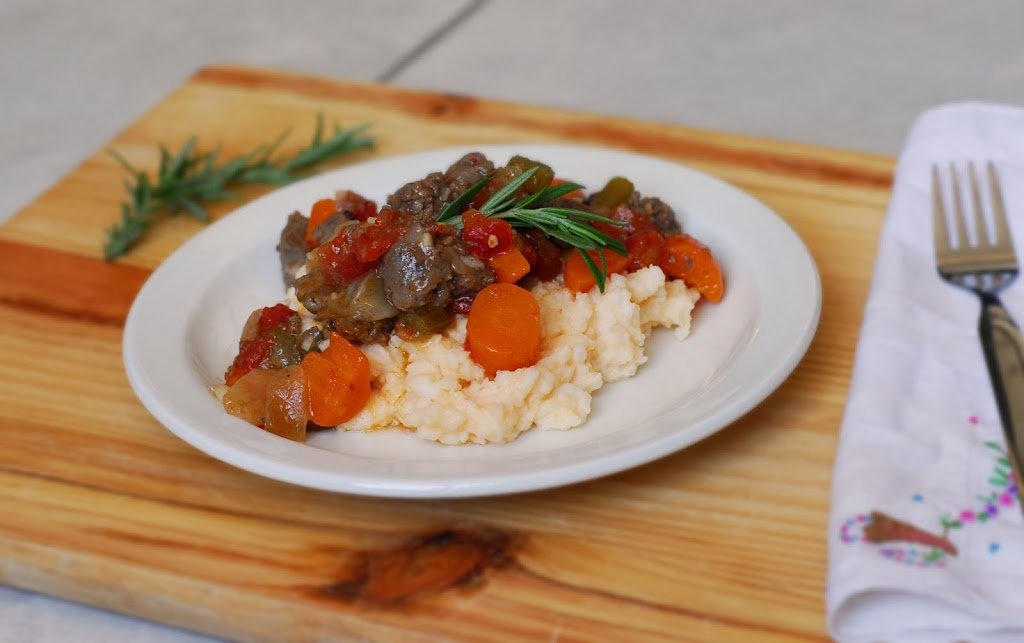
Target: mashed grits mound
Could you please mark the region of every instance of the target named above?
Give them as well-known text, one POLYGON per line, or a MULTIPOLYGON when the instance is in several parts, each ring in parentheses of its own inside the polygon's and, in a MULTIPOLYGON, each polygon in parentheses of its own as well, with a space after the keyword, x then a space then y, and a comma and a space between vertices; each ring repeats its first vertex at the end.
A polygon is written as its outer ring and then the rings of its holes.
POLYGON ((388 344, 362 346, 370 362, 374 391, 367 405, 351 420, 339 426, 342 430, 361 431, 397 427, 412 429, 421 437, 447 444, 508 442, 533 427, 548 430, 573 428, 584 422, 590 412, 592 394, 604 384, 632 377, 647 359, 643 347, 653 327, 673 328, 679 340, 689 335, 691 311, 700 295, 681 281, 667 281, 661 269, 653 266, 628 274, 614 274, 609 278, 603 295, 595 289, 574 296, 558 280, 537 285, 532 291, 540 306, 542 330, 541 358, 535 365, 513 371, 500 371, 490 380, 465 350, 466 316, 460 316, 448 330, 417 343, 392 336, 388 344))

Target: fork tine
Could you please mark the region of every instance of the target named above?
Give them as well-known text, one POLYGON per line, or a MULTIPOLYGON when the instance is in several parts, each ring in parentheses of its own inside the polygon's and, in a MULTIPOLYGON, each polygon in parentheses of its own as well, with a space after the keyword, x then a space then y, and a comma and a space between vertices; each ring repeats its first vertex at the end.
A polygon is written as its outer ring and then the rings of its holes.
POLYGON ((984 247, 994 247, 996 242, 989 242, 989 236, 986 223, 984 217, 984 210, 982 204, 979 185, 974 163, 973 161, 968 163, 968 174, 970 186, 973 215, 973 224, 976 236, 976 245, 984 247))
POLYGON ((951 179, 952 195, 955 224, 957 236, 957 248, 966 248, 970 246, 966 228, 966 217, 963 210, 963 203, 961 194, 959 176, 953 163, 949 164, 949 172, 951 179))
POLYGON ((933 220, 933 225, 934 245, 937 257, 952 250, 952 246, 942 197, 938 166, 933 164, 932 169, 933 220))
POLYGON ((995 227, 995 238, 993 243, 1000 248, 1013 251, 1013 242, 1008 227, 1007 217, 998 176, 994 164, 990 161, 987 165, 990 186, 995 227))

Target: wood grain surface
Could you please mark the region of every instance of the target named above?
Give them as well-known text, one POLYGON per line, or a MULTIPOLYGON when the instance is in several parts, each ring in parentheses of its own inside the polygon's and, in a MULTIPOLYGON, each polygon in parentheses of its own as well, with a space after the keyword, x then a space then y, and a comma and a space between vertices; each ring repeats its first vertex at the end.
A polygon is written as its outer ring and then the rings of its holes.
POLYGON ((824 302, 819 330, 804 361, 774 395, 727 429, 686 450, 618 475, 558 489, 496 498, 435 501, 379 500, 314 491, 264 479, 223 464, 184 444, 154 420, 134 397, 123 372, 120 347, 123 321, 135 293, 153 268, 201 227, 184 216, 167 221, 126 258, 110 265, 99 258, 104 231, 117 217, 123 170, 101 149, 0 229, 0 582, 224 637, 267 641, 348 639, 789 641, 826 639, 824 608, 828 498, 832 461, 879 229, 889 195, 892 159, 617 118, 230 66, 202 70, 109 144, 142 168, 157 166, 156 144, 179 145, 190 135, 221 144, 225 154, 241 153, 290 127, 296 147, 310 134, 318 111, 346 125, 372 121, 379 146, 344 163, 446 145, 542 141, 567 141, 627 149, 678 161, 722 178, 762 199, 793 226, 811 250, 823 277, 824 302))

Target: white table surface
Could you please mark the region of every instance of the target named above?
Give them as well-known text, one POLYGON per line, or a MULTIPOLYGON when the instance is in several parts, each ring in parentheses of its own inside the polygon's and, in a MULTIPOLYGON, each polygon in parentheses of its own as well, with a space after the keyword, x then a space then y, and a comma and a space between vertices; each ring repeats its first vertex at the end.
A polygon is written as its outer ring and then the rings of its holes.
MULTIPOLYGON (((0 222, 6 219, 184 81, 197 67, 214 62, 234 62, 598 112, 895 155, 910 121, 923 109, 946 101, 972 99, 1024 104, 1024 4, 1013 0, 992 0, 982 3, 919 0, 816 3, 805 0, 649 1, 633 3, 609 0, 381 0, 248 1, 182 0, 178 2, 0 0, 0 222)), ((0 586, 0 643, 30 643, 114 641, 192 643, 211 639, 181 630, 0 586)))

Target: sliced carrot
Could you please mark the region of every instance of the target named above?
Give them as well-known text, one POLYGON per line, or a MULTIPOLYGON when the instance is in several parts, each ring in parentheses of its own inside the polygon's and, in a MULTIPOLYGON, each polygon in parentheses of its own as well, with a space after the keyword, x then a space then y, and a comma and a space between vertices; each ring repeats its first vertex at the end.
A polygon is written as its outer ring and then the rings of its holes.
POLYGON ((709 249, 693 237, 686 234, 667 236, 658 265, 668 276, 683 280, 688 286, 697 289, 699 293, 709 301, 714 302, 720 301, 724 294, 724 278, 721 268, 709 249))
POLYGON ((313 235, 314 230, 322 223, 331 217, 338 209, 335 199, 321 199, 313 204, 306 230, 306 238, 307 246, 311 249, 319 245, 313 235))
MULTIPOLYGON (((564 263, 564 281, 567 288, 574 293, 587 292, 598 283, 590 268, 578 252, 573 252, 564 263)), ((610 250, 601 250, 599 255, 597 251, 586 251, 600 270, 602 264, 600 258, 603 254, 607 275, 625 271, 629 264, 631 259, 629 255, 624 256, 610 250)))
POLYGON ((371 378, 368 360, 363 352, 339 334, 332 333, 328 348, 321 353, 309 352, 303 360, 301 366, 306 375, 309 391, 310 420, 321 426, 335 426, 352 418, 366 405, 371 393, 370 382, 371 378))
POLYGON ((476 295, 468 316, 466 346, 473 360, 484 368, 489 376, 501 370, 513 370, 534 364, 540 359, 541 330, 539 305, 532 294, 521 287, 506 283, 495 283, 487 286, 476 295))
POLYGON ((509 250, 494 255, 486 259, 486 264, 495 274, 498 282, 505 283, 514 283, 529 273, 531 268, 529 262, 523 253, 517 248, 513 246, 509 250))

